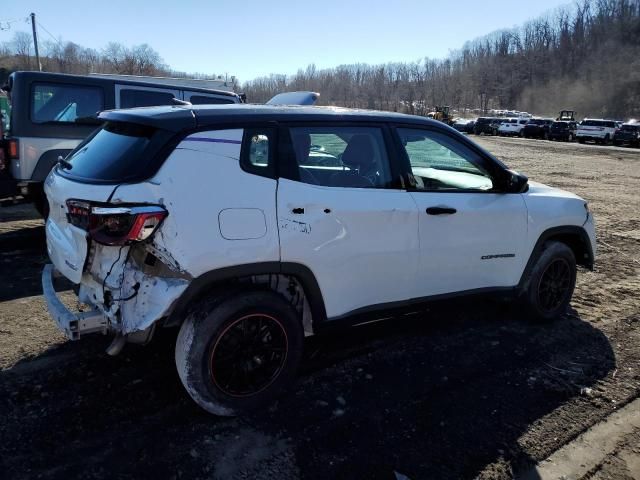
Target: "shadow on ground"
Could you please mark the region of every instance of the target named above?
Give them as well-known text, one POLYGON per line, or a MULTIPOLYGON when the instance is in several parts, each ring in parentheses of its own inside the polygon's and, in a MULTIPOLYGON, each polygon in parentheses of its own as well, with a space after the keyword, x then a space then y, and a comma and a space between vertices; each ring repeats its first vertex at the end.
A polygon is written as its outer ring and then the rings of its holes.
POLYGON ((5 301, 42 294, 41 282, 41 274, 43 266, 49 261, 46 251, 45 233, 43 225, 34 227, 27 227, 13 231, 0 233, 0 262, 2 286, 0 290, 0 301, 5 301))
POLYGON ((367 478, 394 479, 394 470, 413 478, 472 478, 488 465, 501 459, 523 466, 531 461, 517 441, 530 426, 615 368, 614 356, 606 336, 573 314, 556 323, 533 326, 487 301, 437 305, 423 314, 359 328, 307 341, 306 358, 297 383, 283 399, 261 412, 235 419, 212 417, 199 410, 182 389, 173 364, 173 332, 168 331, 146 348, 128 346, 119 357, 111 358, 102 353, 108 342, 103 336, 66 344, 0 373, 0 459, 0 468, 12 478, 69 478, 79 476, 94 478, 367 478))

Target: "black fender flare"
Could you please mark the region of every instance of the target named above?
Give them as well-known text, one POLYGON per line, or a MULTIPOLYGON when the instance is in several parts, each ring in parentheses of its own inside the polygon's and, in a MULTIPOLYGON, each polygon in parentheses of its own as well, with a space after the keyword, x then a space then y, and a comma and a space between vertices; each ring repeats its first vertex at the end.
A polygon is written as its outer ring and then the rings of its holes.
POLYGON ((302 286, 311 310, 314 330, 322 323, 326 321, 326 310, 321 290, 314 274, 309 268, 301 264, 290 262, 283 262, 273 261, 239 265, 212 270, 202 274, 191 281, 187 288, 174 303, 165 324, 167 326, 176 326, 180 324, 191 303, 216 286, 226 286, 235 279, 267 274, 282 274, 296 277, 302 286))
POLYGON ((592 270, 594 263, 594 257, 593 250, 590 239, 585 229, 581 226, 574 226, 569 225, 550 228, 542 232, 535 244, 528 261, 524 269, 517 287, 518 291, 522 291, 524 288, 529 275, 546 242, 554 238, 560 238, 567 236, 577 237, 584 247, 586 254, 586 258, 582 259, 576 259, 578 264, 586 267, 592 270))
POLYGON ((43 182, 51 170, 58 161, 58 157, 62 156, 64 159, 73 149, 53 149, 45 152, 41 155, 31 177, 31 180, 37 182, 43 182))

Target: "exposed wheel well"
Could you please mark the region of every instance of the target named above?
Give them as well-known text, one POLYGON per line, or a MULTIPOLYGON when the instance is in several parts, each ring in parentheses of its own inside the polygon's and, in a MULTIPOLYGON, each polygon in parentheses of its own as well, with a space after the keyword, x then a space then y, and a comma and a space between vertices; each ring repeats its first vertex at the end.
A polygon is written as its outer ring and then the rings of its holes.
POLYGON ((576 264, 592 270, 594 262, 593 253, 588 235, 582 227, 574 226, 564 226, 551 228, 542 233, 536 243, 531 253, 527 264, 522 274, 518 287, 519 291, 525 287, 530 273, 540 254, 544 250, 546 242, 557 241, 566 244, 572 251, 576 259, 576 264))
POLYGON ((586 268, 593 268, 593 262, 591 250, 587 242, 583 236, 577 233, 560 233, 551 236, 545 239, 545 243, 551 241, 557 241, 566 244, 572 251, 576 259, 576 264, 577 264, 586 268))
POLYGON ((227 296, 243 290, 255 290, 266 289, 276 292, 292 305, 299 314, 306 335, 312 335, 318 323, 323 321, 326 317, 324 305, 318 284, 310 271, 306 267, 297 265, 282 265, 277 262, 270 263, 271 268, 264 265, 232 267, 206 273, 195 279, 173 306, 170 315, 165 319, 164 326, 171 327, 180 325, 191 307, 205 298, 218 295, 227 296))

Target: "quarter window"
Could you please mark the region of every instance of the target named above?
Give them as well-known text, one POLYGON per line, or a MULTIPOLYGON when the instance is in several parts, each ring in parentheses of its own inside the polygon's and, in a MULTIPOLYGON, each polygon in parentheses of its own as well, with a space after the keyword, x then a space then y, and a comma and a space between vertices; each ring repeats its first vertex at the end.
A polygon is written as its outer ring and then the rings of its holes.
POLYGON ((236 103, 230 98, 225 98, 209 96, 199 95, 190 95, 189 102, 194 105, 209 104, 231 104, 236 103))
POLYGON ((381 129, 376 127, 295 127, 290 129, 292 143, 295 155, 296 167, 298 178, 293 179, 306 183, 334 187, 369 188, 385 188, 391 185, 391 177, 384 139, 381 129))
POLYGON ((120 108, 126 108, 141 107, 165 105, 171 105, 173 102, 174 94, 169 92, 156 91, 152 90, 126 89, 122 89, 120 92, 120 108))
POLYGON ((263 176, 274 177, 274 161, 275 135, 275 129, 271 128, 249 128, 244 130, 241 157, 241 167, 247 172, 263 176))
POLYGON ((435 191, 487 191, 493 189, 493 183, 489 174, 482 166, 482 157, 459 141, 442 133, 426 130, 399 128, 398 132, 411 166, 411 172, 413 177, 410 181, 416 190, 435 191))
POLYGON ((81 123, 88 118, 94 118, 97 112, 104 108, 104 99, 103 90, 98 87, 41 83, 33 85, 31 99, 31 121, 38 124, 54 122, 69 123, 81 123))

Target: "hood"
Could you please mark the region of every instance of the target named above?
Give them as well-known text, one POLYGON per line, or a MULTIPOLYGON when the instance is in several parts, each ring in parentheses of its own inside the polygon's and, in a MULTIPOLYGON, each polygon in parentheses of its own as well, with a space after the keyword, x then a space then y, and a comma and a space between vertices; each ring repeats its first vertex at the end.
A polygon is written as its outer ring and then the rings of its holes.
POLYGON ((540 183, 533 181, 529 181, 529 188, 526 195, 535 196, 553 197, 560 198, 573 199, 582 200, 581 198, 573 193, 560 189, 556 188, 540 183))

